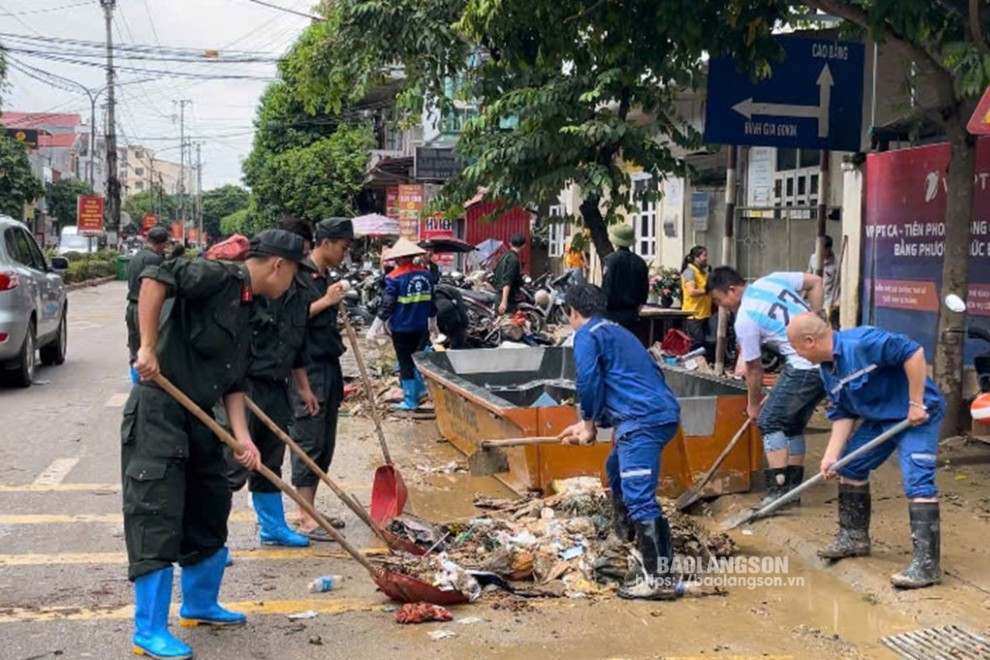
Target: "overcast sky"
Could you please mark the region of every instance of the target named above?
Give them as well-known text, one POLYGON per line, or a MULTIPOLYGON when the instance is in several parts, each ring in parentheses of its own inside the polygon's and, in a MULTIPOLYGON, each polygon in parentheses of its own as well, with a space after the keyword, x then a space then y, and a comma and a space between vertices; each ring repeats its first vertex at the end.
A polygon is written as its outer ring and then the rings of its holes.
MULTIPOLYGON (((267 83, 259 80, 193 80, 123 71, 118 78, 123 83, 155 78, 147 82, 119 86, 117 124, 127 144, 139 144, 158 152, 160 158, 179 162, 178 106, 172 102, 184 98, 193 102, 186 112, 186 133, 202 143, 204 189, 241 181, 241 161, 250 151, 256 104, 267 83)), ((282 54, 306 27, 308 19, 255 4, 247 0, 118 0, 113 38, 129 44, 282 54)), ((105 32, 100 0, 0 0, 0 33, 103 41, 105 32)), ((75 94, 50 87, 16 70, 10 70, 3 104, 5 110, 37 112, 76 112, 88 123, 89 101, 81 91, 75 94)), ((229 73, 273 78, 275 64, 258 63, 201 65, 152 61, 127 63, 139 68, 229 73)), ((96 90, 105 84, 105 72, 92 67, 57 62, 15 53, 11 56, 24 63, 65 76, 96 90)), ((306 13, 315 2, 311 0, 265 0, 274 4, 306 13)))

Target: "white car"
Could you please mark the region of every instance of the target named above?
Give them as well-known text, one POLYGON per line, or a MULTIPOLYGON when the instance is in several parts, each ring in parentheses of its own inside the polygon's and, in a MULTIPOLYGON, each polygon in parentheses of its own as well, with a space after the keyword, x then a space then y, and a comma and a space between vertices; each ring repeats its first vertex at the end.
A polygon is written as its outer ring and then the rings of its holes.
POLYGON ((7 216, 0 215, 0 377, 22 387, 29 387, 34 379, 37 353, 43 365, 61 365, 65 360, 67 345, 67 297, 64 283, 57 270, 65 271, 68 267, 68 260, 56 257, 49 264, 26 225, 7 216))

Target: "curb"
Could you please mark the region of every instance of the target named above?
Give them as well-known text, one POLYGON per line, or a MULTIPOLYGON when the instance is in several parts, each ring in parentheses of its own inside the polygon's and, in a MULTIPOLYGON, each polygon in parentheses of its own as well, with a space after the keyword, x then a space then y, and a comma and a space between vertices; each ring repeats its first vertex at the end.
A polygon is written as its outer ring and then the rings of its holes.
POLYGON ((110 276, 108 277, 85 281, 85 282, 70 284, 66 286, 66 292, 74 291, 85 288, 94 287, 111 282, 116 280, 116 276, 110 276))

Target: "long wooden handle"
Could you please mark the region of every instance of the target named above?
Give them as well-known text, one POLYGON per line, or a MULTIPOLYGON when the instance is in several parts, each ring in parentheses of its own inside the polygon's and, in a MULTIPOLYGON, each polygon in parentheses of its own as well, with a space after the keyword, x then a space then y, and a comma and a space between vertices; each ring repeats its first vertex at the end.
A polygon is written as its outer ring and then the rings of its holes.
POLYGON ((333 491, 338 498, 366 524, 370 527, 373 532, 383 541, 387 541, 381 529, 370 517, 366 510, 355 500, 338 486, 287 433, 278 426, 251 398, 246 396, 245 401, 248 409, 266 425, 280 439, 284 442, 297 457, 333 491))
MULTIPOLYGON (((263 464, 259 464, 257 472, 269 480, 287 495, 321 526, 336 542, 374 577, 378 577, 381 573, 355 548, 327 522, 319 512, 290 486, 263 464)), ((240 453, 239 443, 228 432, 161 374, 154 377, 154 382, 171 396, 212 431, 236 454, 240 453)))
MULTIPOLYGON (((795 498, 801 493, 824 479, 824 475, 820 471, 799 485, 757 511, 749 512, 745 517, 729 521, 723 525, 723 529, 730 529, 755 519, 763 517, 779 508, 784 504, 795 498)), ((855 450, 846 455, 831 466, 830 472, 837 473, 841 468, 907 429, 911 425, 909 420, 905 419, 855 450)))
MULTIPOLYGON (((752 418, 747 417, 736 433, 712 464, 708 470, 692 486, 689 492, 694 496, 702 490, 709 481, 721 464, 749 429, 752 423, 752 418)), ((678 503, 680 506, 680 499, 678 503)))
POLYGON ((391 465, 392 461, 385 437, 373 387, 365 365, 362 353, 358 343, 356 334, 346 314, 346 310, 342 310, 341 314, 347 335, 353 351, 364 384, 377 434, 383 452, 385 463, 391 465))

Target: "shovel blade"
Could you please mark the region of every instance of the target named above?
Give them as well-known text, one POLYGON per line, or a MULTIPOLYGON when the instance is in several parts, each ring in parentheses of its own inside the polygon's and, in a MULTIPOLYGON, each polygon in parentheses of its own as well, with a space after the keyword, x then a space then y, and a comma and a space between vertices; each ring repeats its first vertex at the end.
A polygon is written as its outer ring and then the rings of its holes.
POLYGON ((379 526, 402 514, 408 497, 408 492, 402 477, 394 466, 390 464, 379 466, 375 473, 373 485, 370 511, 371 517, 379 526))
POLYGON ((700 488, 692 487, 678 498, 675 503, 675 508, 679 511, 683 511, 691 506, 700 499, 700 488))
POLYGON ((481 449, 471 454, 468 458, 468 464, 470 471, 473 476, 486 476, 508 472, 509 468, 507 455, 502 450, 494 448, 488 448, 486 449, 481 449))
POLYGON ((468 597, 458 591, 444 591, 417 578, 392 571, 383 571, 374 577, 374 581, 381 591, 391 599, 398 602, 409 603, 424 602, 436 605, 446 606, 460 604, 468 602, 468 597))
POLYGON ((720 528, 724 531, 728 531, 736 528, 744 524, 753 520, 757 517, 759 512, 747 511, 743 511, 723 521, 720 528))

